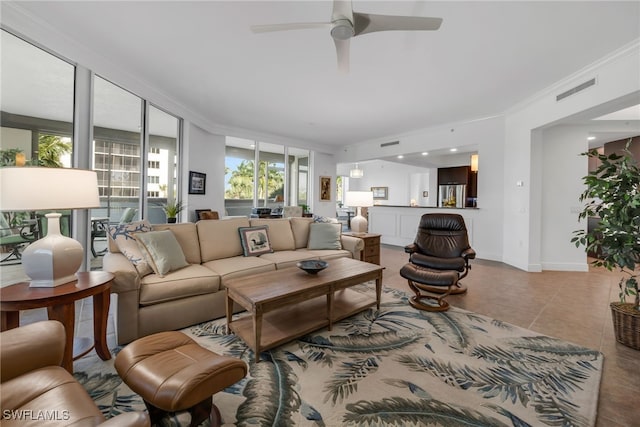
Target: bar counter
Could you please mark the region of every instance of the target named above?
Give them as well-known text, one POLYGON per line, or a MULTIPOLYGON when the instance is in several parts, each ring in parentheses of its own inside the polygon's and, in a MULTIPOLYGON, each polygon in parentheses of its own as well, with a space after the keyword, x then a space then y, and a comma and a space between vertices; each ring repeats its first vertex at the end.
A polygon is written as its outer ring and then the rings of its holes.
POLYGON ((421 216, 427 213, 453 213, 460 214, 464 218, 468 233, 471 246, 473 247, 474 227, 474 222, 480 210, 479 208, 445 208, 422 206, 375 205, 375 206, 368 208, 368 230, 372 233, 376 233, 381 235, 381 243, 390 245, 403 246, 410 244, 414 241, 421 216))

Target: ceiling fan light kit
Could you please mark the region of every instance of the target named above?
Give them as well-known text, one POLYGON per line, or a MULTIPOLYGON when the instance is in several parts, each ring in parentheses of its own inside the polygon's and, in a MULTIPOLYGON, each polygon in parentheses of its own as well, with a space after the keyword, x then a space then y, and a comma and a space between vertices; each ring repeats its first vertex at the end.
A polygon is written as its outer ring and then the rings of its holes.
POLYGON ((355 32, 352 23, 347 19, 338 19, 332 23, 331 35, 334 39, 341 40, 347 40, 354 36, 355 32))
POLYGON ((434 31, 440 29, 442 18, 384 15, 379 15, 353 12, 351 0, 334 0, 331 23, 295 23, 251 26, 251 30, 256 33, 267 32, 330 27, 330 34, 335 43, 339 72, 349 72, 349 47, 350 39, 356 36, 373 32, 388 31, 434 31))

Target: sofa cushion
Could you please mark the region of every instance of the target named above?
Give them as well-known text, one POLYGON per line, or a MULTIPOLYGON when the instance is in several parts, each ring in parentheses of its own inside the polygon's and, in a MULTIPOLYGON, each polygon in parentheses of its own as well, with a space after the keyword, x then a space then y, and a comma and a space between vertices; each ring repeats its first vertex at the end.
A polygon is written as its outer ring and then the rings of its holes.
POLYGON ((313 222, 313 218, 294 217, 289 219, 294 239, 295 245, 295 249, 306 248, 307 246, 309 234, 309 225, 313 222))
POLYGON ((258 226, 254 227, 240 227, 238 230, 239 233, 244 256, 257 256, 266 253, 273 252, 269 238, 268 226, 258 226))
POLYGON ((153 224, 153 230, 170 230, 172 231, 181 247, 187 262, 191 264, 201 264, 200 249, 198 238, 198 231, 195 223, 178 223, 176 224, 153 224))
POLYGON ((281 269, 289 267, 293 267, 298 261, 319 258, 309 251, 301 251, 297 250, 295 251, 279 251, 272 253, 265 254, 260 256, 260 258, 268 260, 274 263, 277 269, 281 269))
POLYGON ((276 268, 274 263, 261 257, 250 257, 238 256, 228 258, 210 261, 203 264, 205 267, 210 269, 221 276, 221 285, 224 286, 224 281, 229 278, 275 270, 276 268))
POLYGON ((251 226, 268 226, 268 235, 271 246, 274 251, 293 250, 295 249, 295 244, 294 237, 289 219, 250 219, 251 226))
POLYGON ((307 247, 309 249, 329 249, 338 250, 342 249, 340 238, 341 232, 341 224, 337 223, 312 223, 310 226, 309 237, 307 247))
POLYGON ((352 253, 349 251, 344 249, 338 250, 307 250, 301 249, 300 252, 305 252, 311 255, 315 259, 328 260, 346 257, 347 258, 352 258, 352 253))
POLYGON ((119 251, 124 254, 127 259, 134 265, 140 276, 144 276, 153 272, 152 267, 146 262, 133 234, 152 231, 151 224, 145 220, 130 223, 114 225, 109 227, 109 236, 114 241, 117 246, 119 251))
POLYGON ((188 265, 181 247, 172 231, 168 230, 155 231, 134 234, 141 251, 147 262, 152 268, 154 273, 162 277, 169 272, 183 268, 188 265))
POLYGON ((249 219, 245 217, 240 218, 232 218, 215 221, 200 221, 196 223, 200 245, 201 258, 203 263, 208 261, 242 255, 243 252, 238 231, 238 227, 246 227, 250 226, 249 219))
POLYGON ((200 295, 212 293, 219 291, 220 287, 220 276, 211 270, 201 265, 196 265, 192 264, 179 270, 170 272, 163 277, 153 274, 146 276, 141 280, 140 293, 140 305, 148 305, 200 295))

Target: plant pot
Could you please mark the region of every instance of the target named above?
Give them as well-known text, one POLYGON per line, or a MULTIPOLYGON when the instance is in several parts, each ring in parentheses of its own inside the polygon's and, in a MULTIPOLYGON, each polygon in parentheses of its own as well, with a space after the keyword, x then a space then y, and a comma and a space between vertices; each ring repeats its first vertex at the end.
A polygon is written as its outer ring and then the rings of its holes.
POLYGON ((167 218, 167 222, 170 223, 176 223, 177 221, 178 220, 174 217, 175 218, 167 218))
POLYGON ((635 309, 634 304, 628 303, 612 302, 610 305, 612 312, 616 340, 620 343, 633 349, 640 350, 640 311, 635 309))

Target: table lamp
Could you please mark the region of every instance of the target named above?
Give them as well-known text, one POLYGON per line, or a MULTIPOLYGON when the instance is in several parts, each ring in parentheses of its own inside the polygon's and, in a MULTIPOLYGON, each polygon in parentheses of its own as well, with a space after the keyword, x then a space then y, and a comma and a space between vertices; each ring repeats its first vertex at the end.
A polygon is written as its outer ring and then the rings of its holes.
MULTIPOLYGON (((96 171, 65 168, 24 167, 0 167, 0 211, 25 211, 81 209, 100 207, 96 171)), ((79 242, 60 233, 60 213, 49 213, 45 215, 47 219, 47 236, 29 244, 22 254, 22 263, 26 274, 31 280, 30 287, 54 287, 76 280, 75 274, 80 267, 84 258, 84 250, 79 242)))
POLYGON ((366 218, 361 215, 361 208, 373 206, 373 193, 370 191, 347 191, 345 195, 345 205, 353 207, 357 207, 357 215, 351 219, 351 231, 359 233, 363 233, 367 232, 368 223, 366 218))

